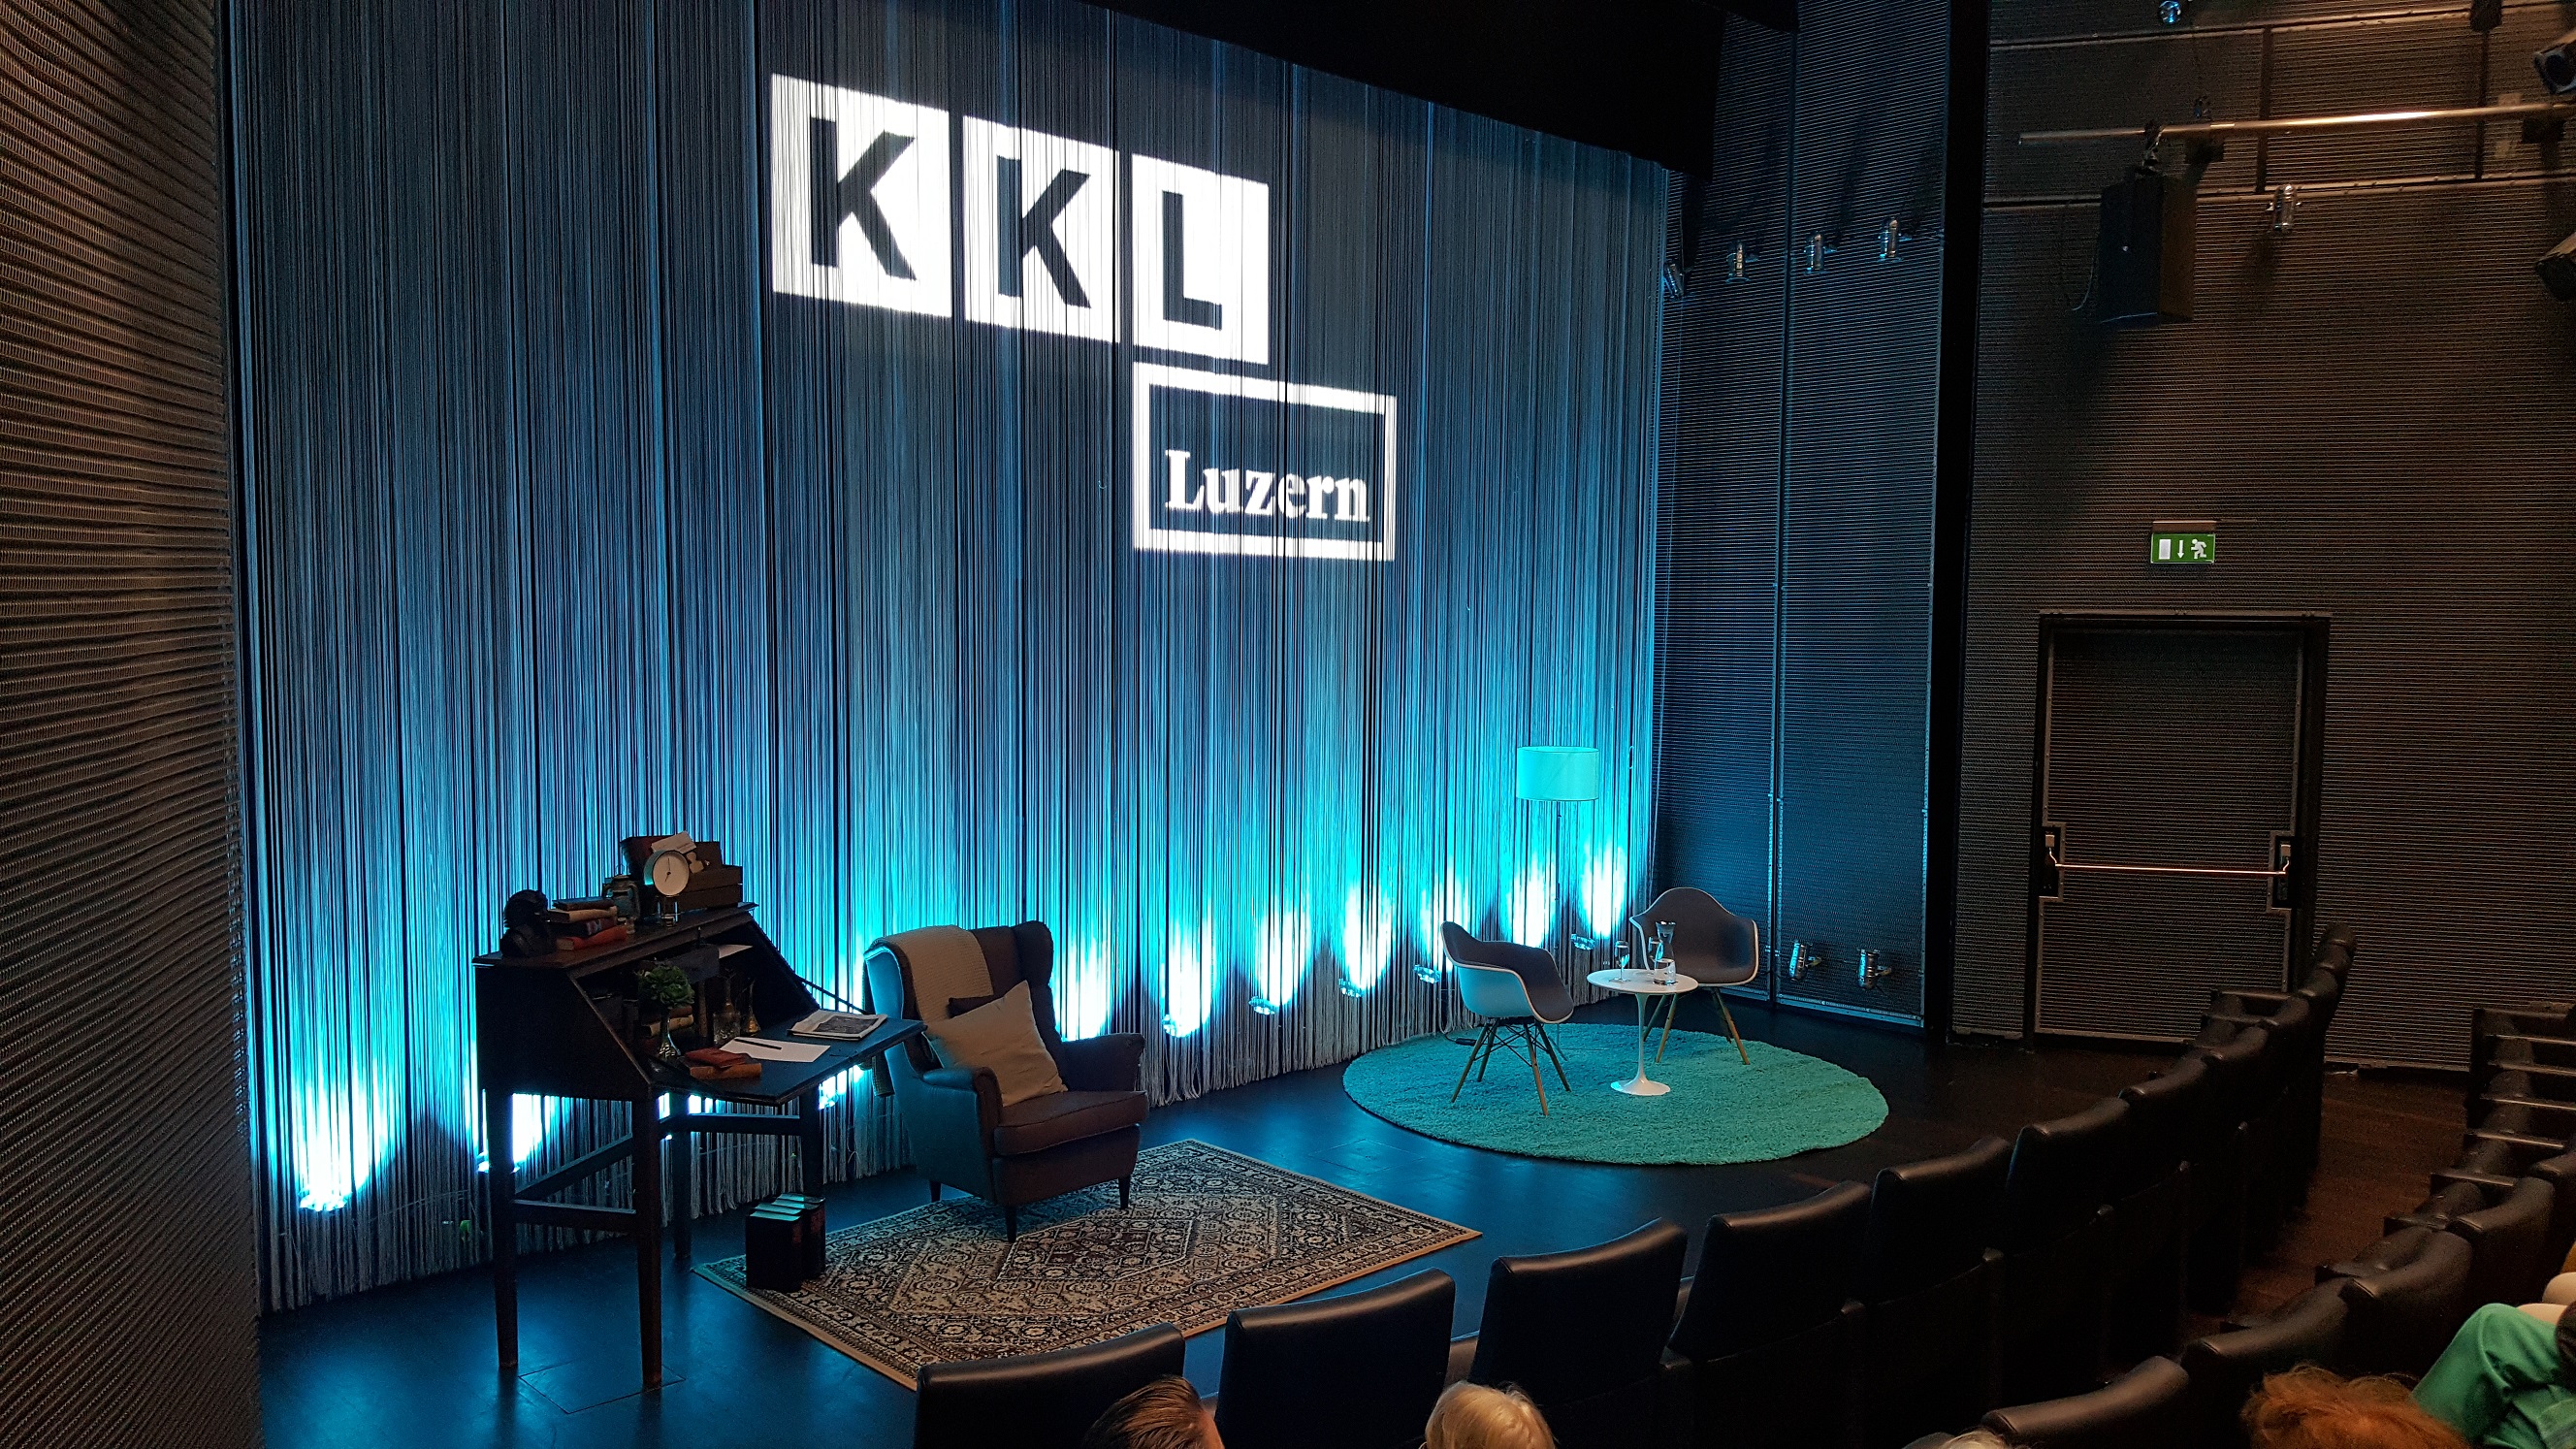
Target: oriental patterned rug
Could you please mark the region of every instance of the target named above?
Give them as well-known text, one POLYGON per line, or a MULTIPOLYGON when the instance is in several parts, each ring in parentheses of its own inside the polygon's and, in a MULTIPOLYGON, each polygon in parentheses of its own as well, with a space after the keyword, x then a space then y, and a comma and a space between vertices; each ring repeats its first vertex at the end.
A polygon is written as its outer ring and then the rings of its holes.
POLYGON ((697 1272, 910 1388, 922 1363, 989 1358, 1097 1343, 1168 1321, 1190 1334, 1220 1325, 1232 1310, 1289 1301, 1474 1238, 1477 1232, 1193 1140, 1153 1147, 1140 1155, 1130 1208, 1120 1209, 1114 1183, 1022 1208, 1020 1238, 1006 1243, 1000 1210, 975 1198, 950 1199, 829 1233, 825 1274, 792 1293, 751 1288, 740 1257, 700 1266, 697 1272))

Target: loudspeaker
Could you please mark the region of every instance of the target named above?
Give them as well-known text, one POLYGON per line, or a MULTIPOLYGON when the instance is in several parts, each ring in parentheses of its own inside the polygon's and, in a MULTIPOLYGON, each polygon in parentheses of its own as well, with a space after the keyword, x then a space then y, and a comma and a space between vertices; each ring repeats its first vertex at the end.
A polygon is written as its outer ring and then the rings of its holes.
POLYGON ((2196 186, 2187 180, 2141 168, 2102 192, 2096 282, 2096 319, 2107 325, 2141 325, 2192 318, 2196 245, 2196 186))
POLYGON ((2576 94, 2576 31, 2571 31, 2534 54, 2535 67, 2545 87, 2554 95, 2576 94))
POLYGON ((2576 302, 2576 235, 2572 235, 2537 261, 2536 271, 2551 295, 2561 302, 2576 302))

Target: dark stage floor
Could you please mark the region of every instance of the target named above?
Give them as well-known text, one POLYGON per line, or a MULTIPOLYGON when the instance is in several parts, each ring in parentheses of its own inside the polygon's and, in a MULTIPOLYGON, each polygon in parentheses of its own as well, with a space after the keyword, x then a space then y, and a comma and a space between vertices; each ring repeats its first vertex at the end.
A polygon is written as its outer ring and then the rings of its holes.
MULTIPOLYGON (((1459 1280, 1457 1331, 1474 1328, 1491 1258, 1591 1244, 1662 1215, 1699 1233, 1712 1213, 1778 1202, 2076 1108, 2145 1074, 2170 1053, 1966 1046, 1930 1051, 1913 1037, 1794 1013, 1738 1009, 1746 1034, 1835 1062, 1870 1078, 1890 1103, 1889 1121, 1860 1143, 1769 1164, 1722 1167, 1617 1167, 1522 1159, 1428 1140, 1365 1114, 1339 1091, 1340 1067, 1296 1074, 1155 1111, 1146 1126, 1148 1142, 1196 1138, 1482 1230, 1483 1237, 1351 1285, 1357 1288, 1434 1266, 1459 1280)), ((666 1353, 676 1381, 655 1397, 631 1394, 570 1414, 528 1384, 503 1381, 494 1370, 489 1278, 477 1271, 402 1285, 266 1319, 261 1337, 267 1442, 276 1449, 393 1445, 696 1445, 765 1442, 897 1447, 910 1442, 911 1396, 891 1381, 685 1270, 666 1267, 666 1353)), ((2245 1284, 2248 1307, 2280 1302, 2306 1283, 2311 1264, 2375 1240, 2381 1216, 2421 1198, 2427 1172, 2449 1160, 2458 1140, 2460 1104, 2455 1085, 2346 1077, 2328 1079, 2324 1162, 2308 1213, 2245 1284)), ((521 1259, 522 1368, 548 1370, 558 1397, 575 1401, 630 1390, 635 1381, 633 1252, 622 1242, 521 1259)), ((924 1201, 922 1182, 906 1171, 836 1188, 830 1196, 834 1224, 859 1222, 924 1201)), ((740 1252, 739 1214, 702 1222, 696 1245, 701 1262, 740 1252)), ((1191 1376, 1213 1389, 1221 1333, 1191 1340, 1191 1376)), ((1624 1002, 1586 1013, 1627 1020, 1624 1002)))

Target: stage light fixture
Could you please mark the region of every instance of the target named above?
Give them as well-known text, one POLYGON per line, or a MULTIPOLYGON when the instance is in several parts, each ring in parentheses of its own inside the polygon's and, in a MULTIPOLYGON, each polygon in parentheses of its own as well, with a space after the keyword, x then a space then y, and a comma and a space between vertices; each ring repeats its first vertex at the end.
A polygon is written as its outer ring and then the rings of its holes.
POLYGON ((2533 55, 2535 67, 2545 87, 2554 95, 2576 94, 2576 30, 2572 30, 2533 55))
POLYGON ((2562 302, 2576 302, 2576 235, 2571 235, 2538 260, 2535 267, 2536 272, 2553 297, 2562 302))

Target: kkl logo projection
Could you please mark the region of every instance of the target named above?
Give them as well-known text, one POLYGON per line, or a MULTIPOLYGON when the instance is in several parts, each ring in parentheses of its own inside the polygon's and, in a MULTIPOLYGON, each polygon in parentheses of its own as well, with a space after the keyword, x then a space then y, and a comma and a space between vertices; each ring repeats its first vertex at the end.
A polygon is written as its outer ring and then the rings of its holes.
MULTIPOLYGON (((1134 153, 1123 158, 1129 258, 1119 256, 1121 154, 1105 146, 984 121, 945 110, 773 74, 771 129, 771 267, 773 290, 790 295, 1132 345, 1261 367, 1270 363, 1270 211, 1266 184, 1134 153)), ((1385 561, 1393 557, 1395 399, 1382 395, 1136 363, 1134 386, 1134 545, 1143 550, 1385 561)))
POLYGON ((1385 395, 1137 363, 1131 392, 1133 452, 1131 487, 1132 533, 1138 548, 1237 555, 1384 561, 1394 558, 1395 399, 1385 395))

